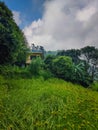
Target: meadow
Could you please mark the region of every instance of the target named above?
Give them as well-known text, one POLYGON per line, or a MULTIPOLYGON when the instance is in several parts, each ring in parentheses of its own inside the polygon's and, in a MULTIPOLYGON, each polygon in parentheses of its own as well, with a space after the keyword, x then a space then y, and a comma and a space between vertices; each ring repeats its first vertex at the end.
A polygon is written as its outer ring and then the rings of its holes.
MULTIPOLYGON (((53 78, 46 80, 45 81, 42 77, 29 79, 25 79, 21 78, 17 79, 4 79, 1 75, 0 77, 0 130, 98 130, 98 92, 92 90, 88 88, 85 88, 79 85, 73 84, 72 83, 61 80, 62 79, 53 78)), ((96 86, 98 85, 97 83, 96 86)))

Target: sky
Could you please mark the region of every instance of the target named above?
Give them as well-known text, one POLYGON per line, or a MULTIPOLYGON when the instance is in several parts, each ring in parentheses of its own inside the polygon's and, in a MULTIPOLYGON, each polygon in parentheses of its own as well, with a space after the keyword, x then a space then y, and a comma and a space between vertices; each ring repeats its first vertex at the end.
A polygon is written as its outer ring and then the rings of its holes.
POLYGON ((35 45, 39 45, 43 46, 46 50, 55 50, 78 49, 87 46, 94 46, 98 49, 98 0, 3 0, 8 7, 13 13, 13 16, 18 26, 21 28, 25 35, 30 46, 33 42, 35 45))

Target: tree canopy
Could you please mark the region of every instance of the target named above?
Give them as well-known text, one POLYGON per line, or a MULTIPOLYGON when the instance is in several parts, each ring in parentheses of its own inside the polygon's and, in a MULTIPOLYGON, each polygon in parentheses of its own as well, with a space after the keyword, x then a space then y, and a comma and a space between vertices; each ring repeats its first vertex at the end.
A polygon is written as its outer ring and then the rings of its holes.
POLYGON ((71 49, 69 50, 62 50, 57 53, 58 56, 70 56, 71 57, 73 62, 77 64, 79 62, 79 58, 80 54, 81 54, 79 49, 71 49))
POLYGON ((53 60, 53 72, 57 77, 62 78, 69 81, 72 74, 72 59, 70 57, 66 56, 59 56, 53 60))
POLYGON ((93 81, 95 77, 98 76, 98 49, 93 46, 87 46, 81 49, 81 55, 84 60, 85 60, 86 64, 89 64, 89 69, 88 70, 90 75, 91 75, 93 81))
POLYGON ((23 33, 20 29, 15 22, 13 18, 13 14, 12 13, 5 4, 4 2, 0 2, 0 57, 1 61, 0 59, 0 64, 12 64, 16 63, 20 64, 25 62, 26 54, 27 46, 27 42, 25 37, 23 33))

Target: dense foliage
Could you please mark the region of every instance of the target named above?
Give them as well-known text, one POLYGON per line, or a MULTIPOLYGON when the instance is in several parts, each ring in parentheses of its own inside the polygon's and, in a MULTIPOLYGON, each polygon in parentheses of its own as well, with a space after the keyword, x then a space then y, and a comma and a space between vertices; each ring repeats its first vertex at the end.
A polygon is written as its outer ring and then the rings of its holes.
POLYGON ((81 62, 77 64, 76 64, 73 62, 71 57, 67 56, 56 56, 58 57, 47 56, 44 62, 45 64, 45 68, 49 70, 55 77, 61 78, 67 81, 70 81, 71 82, 80 84, 86 87, 90 85, 93 81, 91 76, 89 74, 86 68, 89 67, 84 63, 86 62, 81 62))
POLYGON ((96 77, 97 75, 98 77, 98 49, 92 46, 87 46, 81 49, 81 54, 84 59, 87 65, 88 63, 89 67, 89 73, 91 76, 93 81, 96 77))
POLYGON ((71 57, 73 62, 77 64, 77 62, 78 64, 80 60, 79 57, 81 53, 79 49, 71 49, 69 50, 63 50, 58 52, 57 55, 58 56, 67 56, 71 57))
POLYGON ((53 60, 53 72, 56 76, 65 80, 70 81, 71 80, 72 72, 72 59, 71 58, 66 56, 67 57, 63 56, 60 56, 56 58, 53 60))
MULTIPOLYGON (((58 52, 57 56, 68 56, 72 58, 73 64, 73 73, 71 73, 72 75, 72 79, 73 77, 72 82, 74 82, 79 83, 85 86, 89 86, 89 84, 95 80, 98 80, 98 49, 92 46, 87 46, 83 48, 82 48, 79 50, 75 49, 77 50, 73 49, 69 50, 62 50, 58 52)), ((70 80, 71 82, 71 77, 70 80)))
POLYGON ((13 14, 12 13, 3 2, 0 2, 0 64, 14 64, 16 63, 20 65, 21 64, 25 62, 26 54, 27 46, 27 42, 24 35, 15 22, 13 18, 13 14))
POLYGON ((39 57, 35 58, 37 59, 33 59, 31 63, 28 67, 29 72, 34 76, 39 76, 40 74, 41 69, 42 71, 43 62, 41 58, 39 57))

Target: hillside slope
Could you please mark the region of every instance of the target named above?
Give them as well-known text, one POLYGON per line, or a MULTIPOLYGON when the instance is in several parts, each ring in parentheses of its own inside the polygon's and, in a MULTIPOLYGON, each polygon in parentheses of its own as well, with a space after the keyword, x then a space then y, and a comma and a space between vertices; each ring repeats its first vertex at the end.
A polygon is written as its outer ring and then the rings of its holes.
POLYGON ((43 80, 43 78, 35 79, 21 79, 17 80, 11 79, 13 80, 4 80, 1 76, 0 81, 0 130, 80 130, 78 129, 85 130, 98 130, 98 92, 93 91, 88 89, 86 89, 78 85, 74 85, 65 81, 57 79, 50 79, 46 81, 43 80))

